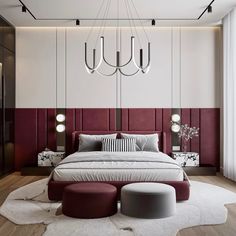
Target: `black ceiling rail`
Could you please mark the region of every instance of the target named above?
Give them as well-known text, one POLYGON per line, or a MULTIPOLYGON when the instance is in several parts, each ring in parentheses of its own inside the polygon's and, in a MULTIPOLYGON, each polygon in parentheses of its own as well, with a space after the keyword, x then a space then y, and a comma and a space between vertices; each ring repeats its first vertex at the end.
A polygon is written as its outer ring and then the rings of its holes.
POLYGON ((212 0, 211 2, 201 14, 198 18, 198 20, 201 18, 208 9, 214 2, 216 0, 212 0))
MULTIPOLYGON (((116 20, 123 21, 127 21, 131 19, 126 18, 118 18, 120 19, 114 18, 108 18, 104 19, 102 18, 98 19, 92 18, 78 18, 80 17, 74 18, 37 18, 32 12, 25 4, 22 0, 18 0, 21 4, 22 6, 26 6, 25 7, 34 20, 41 21, 69 21, 69 20, 73 21, 78 19, 81 21, 95 21, 93 20, 100 21, 118 21, 116 20)), ((142 19, 137 18, 133 18, 130 20, 137 21, 141 21, 139 20, 148 21, 152 21, 153 19, 157 21, 191 21, 200 20, 202 17, 207 11, 209 6, 211 6, 215 1, 216 0, 212 0, 203 11, 199 16, 198 18, 140 18, 142 19)))

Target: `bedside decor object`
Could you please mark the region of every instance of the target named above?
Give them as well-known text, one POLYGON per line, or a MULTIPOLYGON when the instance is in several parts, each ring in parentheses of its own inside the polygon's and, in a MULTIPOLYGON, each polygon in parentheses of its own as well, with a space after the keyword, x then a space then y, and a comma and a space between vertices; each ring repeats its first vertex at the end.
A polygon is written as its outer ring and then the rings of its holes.
POLYGON ((176 160, 181 167, 192 166, 199 166, 199 154, 195 152, 173 152, 172 154, 172 158, 176 160))
POLYGON ((48 149, 44 149, 46 150, 38 154, 38 166, 50 166, 55 167, 64 157, 65 153, 63 152, 54 152, 48 149))
POLYGON ((179 138, 181 138, 182 142, 182 150, 183 152, 187 152, 187 147, 189 140, 193 138, 193 137, 197 137, 199 132, 199 128, 194 127, 190 127, 186 124, 180 126, 180 129, 178 133, 179 138))

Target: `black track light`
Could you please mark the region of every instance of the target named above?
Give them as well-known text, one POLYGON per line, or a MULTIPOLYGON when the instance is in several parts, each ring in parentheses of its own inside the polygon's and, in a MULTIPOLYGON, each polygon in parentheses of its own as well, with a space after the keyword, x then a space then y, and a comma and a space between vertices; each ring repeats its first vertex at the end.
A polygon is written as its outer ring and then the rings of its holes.
POLYGON ((155 19, 153 19, 151 23, 152 23, 152 26, 155 26, 156 24, 155 19))
POLYGON ((80 24, 80 20, 78 18, 76 21, 76 25, 79 26, 80 24))
POLYGON ((24 14, 27 10, 27 9, 23 4, 22 8, 22 12, 24 12, 24 14))
POLYGON ((212 13, 212 6, 210 4, 207 9, 208 13, 212 13))

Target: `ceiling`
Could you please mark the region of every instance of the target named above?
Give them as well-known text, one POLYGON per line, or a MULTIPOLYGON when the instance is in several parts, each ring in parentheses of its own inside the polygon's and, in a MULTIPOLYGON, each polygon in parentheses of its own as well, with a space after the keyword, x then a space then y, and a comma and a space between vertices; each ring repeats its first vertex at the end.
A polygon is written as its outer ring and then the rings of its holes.
MULTIPOLYGON (((96 18, 97 12, 103 1, 106 2, 110 0, 19 0, 0 0, 0 13, 4 18, 17 27, 24 26, 30 27, 33 26, 59 26, 66 27, 75 26, 75 19, 80 19, 81 26, 90 26, 94 22, 90 19, 96 18), (28 8, 32 15, 29 12, 25 13, 21 12, 22 2, 28 8)), ((236 0, 216 0, 212 3, 213 13, 206 12, 198 21, 198 18, 212 1, 213 0, 127 0, 130 2, 133 14, 133 18, 138 18, 131 3, 133 1, 140 17, 143 21, 144 25, 150 25, 150 19, 156 19, 156 26, 203 26, 216 25, 220 23, 222 18, 236 5, 236 0)), ((111 26, 116 25, 116 21, 111 19, 117 18, 117 0, 111 0, 111 5, 108 17, 107 26, 111 26)), ((125 5, 125 0, 118 0, 120 11, 119 18, 123 19, 120 23, 124 26, 129 25, 127 20, 127 13, 125 5)), ((137 25, 142 23, 136 21, 137 25)), ((102 19, 102 14, 98 17, 102 19)))

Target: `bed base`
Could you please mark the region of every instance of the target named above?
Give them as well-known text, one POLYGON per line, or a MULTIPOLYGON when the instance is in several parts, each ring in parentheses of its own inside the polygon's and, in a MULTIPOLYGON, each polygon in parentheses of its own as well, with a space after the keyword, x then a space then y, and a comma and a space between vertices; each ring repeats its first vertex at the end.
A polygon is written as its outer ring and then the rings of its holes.
MULTIPOLYGON (((76 183, 80 183, 81 182, 73 181, 55 181, 51 179, 48 184, 48 194, 49 200, 56 201, 61 201, 62 199, 64 186, 65 187, 68 185, 76 183)), ((190 188, 188 180, 183 180, 185 181, 159 181, 156 183, 161 183, 170 185, 174 187, 176 191, 176 200, 179 201, 188 200, 190 195, 190 188)), ((107 183, 112 185, 116 187, 117 189, 118 195, 118 199, 120 199, 120 192, 122 187, 127 184, 131 183, 140 182, 145 182, 143 181, 96 181, 97 184, 98 183, 107 183)), ((94 183, 95 181, 94 181, 90 183, 94 183)), ((151 182, 155 182, 153 181, 148 181, 151 182)), ((85 183, 84 180, 83 183, 85 183)))

